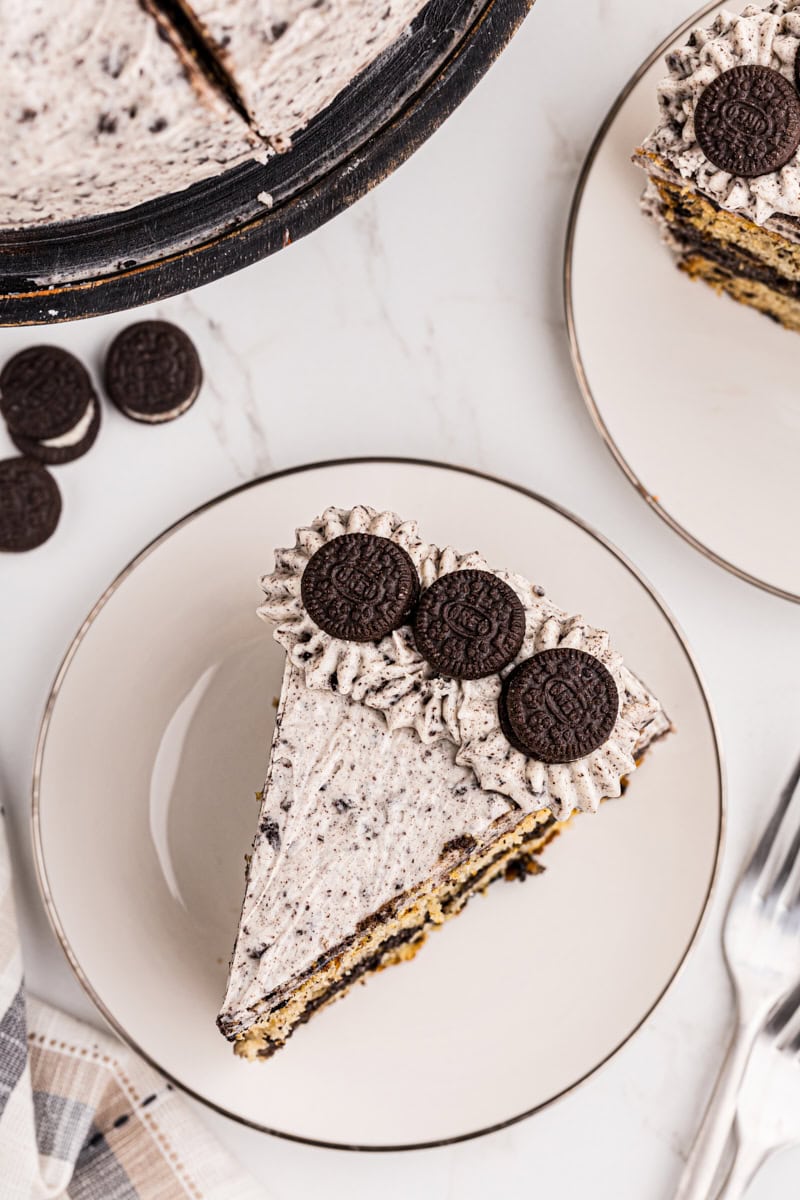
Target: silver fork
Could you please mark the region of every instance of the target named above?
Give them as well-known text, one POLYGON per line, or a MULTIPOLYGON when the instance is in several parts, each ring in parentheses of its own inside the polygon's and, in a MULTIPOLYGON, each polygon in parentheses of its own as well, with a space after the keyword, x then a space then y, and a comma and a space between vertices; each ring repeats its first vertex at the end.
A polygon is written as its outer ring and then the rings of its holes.
POLYGON ((749 1184, 767 1157, 779 1150, 800 1142, 800 985, 799 983, 773 1013, 755 1039, 738 1102, 736 1119, 737 1151, 729 1175, 717 1200, 741 1200, 749 1184))
POLYGON ((754 1041, 773 1008, 800 976, 800 905, 793 868, 800 855, 800 763, 799 759, 765 830, 733 894, 724 926, 723 948, 736 999, 736 1021, 733 1035, 675 1195, 677 1200, 709 1200, 720 1163, 734 1124, 737 1095, 754 1041))

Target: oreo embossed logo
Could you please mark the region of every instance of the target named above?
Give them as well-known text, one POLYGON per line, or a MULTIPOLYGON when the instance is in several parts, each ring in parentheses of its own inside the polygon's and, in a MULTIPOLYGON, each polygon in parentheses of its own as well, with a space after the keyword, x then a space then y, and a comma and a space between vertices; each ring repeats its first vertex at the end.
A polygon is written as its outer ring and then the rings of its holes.
POLYGON ((477 570, 454 571, 441 577, 424 592, 419 603, 415 620, 415 638, 418 650, 439 674, 465 679, 475 679, 498 672, 516 657, 521 647, 525 631, 525 612, 520 600, 508 584, 489 572, 477 570))
POLYGON ((556 648, 538 653, 518 666, 505 681, 499 707, 501 726, 511 744, 526 755, 546 763, 565 763, 584 757, 605 743, 611 734, 619 712, 619 695, 615 681, 605 666, 591 654, 572 648, 556 648))
POLYGON ((792 84, 777 71, 764 66, 744 65, 723 72, 704 89, 697 103, 694 116, 695 136, 702 151, 713 165, 728 173, 745 177, 756 177, 777 171, 791 159, 800 144, 800 98, 792 84))
POLYGON ((416 568, 407 552, 389 539, 369 534, 354 533, 341 535, 322 546, 309 560, 301 579, 301 598, 308 614, 317 625, 331 636, 339 639, 362 642, 379 640, 395 629, 409 621, 419 592, 419 583, 416 568))

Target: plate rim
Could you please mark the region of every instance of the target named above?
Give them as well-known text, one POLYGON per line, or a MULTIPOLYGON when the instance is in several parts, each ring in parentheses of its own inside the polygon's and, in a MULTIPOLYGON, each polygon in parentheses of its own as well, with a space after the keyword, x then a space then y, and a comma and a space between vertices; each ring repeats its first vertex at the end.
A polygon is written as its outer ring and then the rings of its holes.
MULTIPOLYGON (((505 50, 531 10, 536 0, 486 0, 459 41, 414 92, 365 139, 347 151, 339 162, 298 189, 284 202, 217 233, 201 235, 183 248, 166 247, 157 258, 101 276, 89 275, 52 285, 33 283, 20 290, 0 291, 0 327, 48 325, 122 311, 166 299, 227 276, 270 256, 319 228, 360 199, 402 165, 451 116, 505 50)), ((124 217, 132 208, 113 215, 124 217)))
POLYGON ((83 620, 66 651, 50 688, 36 741, 31 790, 31 832, 36 881, 51 928, 79 985, 120 1040, 181 1092, 215 1112, 243 1126, 293 1142, 326 1149, 372 1153, 403 1152, 435 1148, 469 1141, 510 1127, 564 1099, 594 1077, 636 1037, 683 972, 707 922, 709 911, 717 891, 727 827, 727 782, 717 720, 702 675, 685 636, 673 613, 646 577, 627 556, 595 528, 562 505, 525 486, 475 468, 438 460, 404 456, 368 455, 326 459, 277 470, 230 488, 195 508, 171 524, 142 548, 113 578, 83 620), (327 468, 379 463, 418 466, 461 473, 514 490, 564 517, 595 539, 633 575, 665 618, 677 640, 698 686, 708 720, 717 767, 718 829, 713 866, 704 900, 685 948, 657 997, 626 1036, 603 1058, 571 1084, 538 1105, 493 1124, 450 1137, 403 1144, 367 1144, 334 1142, 279 1130, 233 1112, 182 1083, 154 1059, 126 1031, 98 995, 74 953, 58 913, 47 875, 41 829, 41 776, 48 730, 63 681, 86 635, 104 606, 136 568, 172 535, 208 511, 240 493, 290 475, 327 468))
POLYGON ((639 66, 616 97, 594 137, 581 167, 570 208, 565 243, 562 277, 565 315, 571 360, 583 401, 606 448, 628 481, 656 514, 675 532, 702 555, 742 580, 780 598, 800 604, 800 594, 764 580, 720 555, 677 520, 648 489, 624 455, 604 419, 591 387, 581 353, 573 305, 573 264, 576 230, 586 186, 597 156, 620 111, 643 76, 673 44, 711 12, 724 6, 724 0, 710 0, 666 36, 639 66))

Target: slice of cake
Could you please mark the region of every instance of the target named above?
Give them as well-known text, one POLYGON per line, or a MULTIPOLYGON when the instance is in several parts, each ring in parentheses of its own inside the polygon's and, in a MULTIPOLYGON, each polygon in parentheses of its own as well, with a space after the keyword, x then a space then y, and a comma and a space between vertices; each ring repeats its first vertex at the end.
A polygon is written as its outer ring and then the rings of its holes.
POLYGON ((536 872, 536 855, 576 811, 595 812, 604 798, 618 795, 646 749, 670 727, 660 705, 609 646, 608 635, 554 606, 539 588, 517 575, 490 569, 477 553, 464 555, 423 543, 413 522, 360 506, 351 510, 330 508, 313 525, 299 530, 294 548, 276 551, 275 571, 261 580, 266 599, 260 610, 287 656, 271 756, 246 883, 246 892, 219 1027, 241 1056, 267 1058, 284 1043, 296 1027, 366 974, 414 956, 429 931, 460 911, 470 896, 500 876, 536 872))
POLYGON ((644 210, 657 221, 680 266, 690 277, 702 279, 719 291, 770 316, 788 328, 800 331, 800 99, 797 88, 800 39, 800 0, 777 0, 766 7, 748 6, 740 15, 722 10, 708 27, 695 28, 685 46, 667 54, 668 77, 658 87, 660 122, 633 157, 649 175, 643 199, 644 210))
POLYGON ((0 0, 2 98, 0 105, 0 224, 5 229, 74 219, 127 209, 186 187, 267 153, 263 144, 205 76, 177 38, 167 18, 154 5, 147 10, 138 0, 73 0, 65 4, 47 0, 0 0))
POLYGON ((369 0, 226 0, 178 0, 195 29, 225 69, 232 86, 260 133, 279 151, 289 148, 292 136, 319 113, 358 75, 404 34, 427 0, 387 0, 379 5, 369 0))

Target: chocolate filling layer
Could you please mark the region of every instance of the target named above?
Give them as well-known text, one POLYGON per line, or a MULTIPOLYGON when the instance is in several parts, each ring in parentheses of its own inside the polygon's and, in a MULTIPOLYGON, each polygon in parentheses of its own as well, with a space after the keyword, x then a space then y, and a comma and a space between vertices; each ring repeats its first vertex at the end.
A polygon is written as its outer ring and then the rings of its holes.
POLYGON ((734 249, 729 245, 702 236, 693 227, 682 222, 668 222, 670 229, 679 242, 682 252, 686 255, 697 253, 711 261, 733 276, 762 284, 779 294, 794 300, 800 299, 800 282, 790 280, 772 268, 766 265, 749 252, 741 248, 734 249))
MULTIPOLYGON (((414 928, 402 931, 387 939, 381 946, 376 953, 365 959, 347 975, 337 980, 325 991, 308 1004, 306 1008, 289 1031, 286 1040, 300 1026, 306 1023, 314 1013, 363 976, 378 969, 385 957, 398 947, 424 937, 424 925, 414 928)), ((266 1045, 257 1051, 258 1058, 270 1058, 283 1043, 268 1041, 266 1045)))
MULTIPOLYGON (((392 899, 379 910, 361 922, 353 936, 322 954, 294 978, 290 992, 278 1000, 275 992, 265 997, 259 1008, 265 1018, 281 1010, 288 1002, 299 985, 325 967, 328 963, 347 952, 363 935, 372 929, 391 920, 401 908, 405 897, 401 895, 392 899), (275 1001, 270 1003, 273 996, 275 1001)), ((455 895, 447 898, 444 911, 450 911, 455 900, 474 887, 474 879, 483 877, 506 851, 501 851, 482 867, 477 874, 469 877, 455 895)), ((218 1015, 217 1025, 227 1039, 233 1041, 239 1033, 244 1032, 239 1023, 228 1020, 225 1013, 218 1015)), ((537 840, 555 823, 555 819, 551 816, 526 835, 520 845, 520 852, 525 845, 537 840)))
MULTIPOLYGON (((373 954, 363 960, 350 972, 330 985, 325 991, 311 1001, 289 1031, 283 1042, 267 1041, 267 1045, 257 1051, 258 1058, 269 1058, 291 1035, 298 1026, 305 1024, 313 1014, 362 977, 378 969, 385 958, 401 945, 409 944, 425 937, 431 923, 425 922, 418 926, 403 930, 387 938, 373 954)), ((555 823, 555 819, 551 816, 523 837, 515 855, 508 859, 508 868, 512 868, 516 863, 524 863, 525 869, 513 875, 514 879, 525 879, 528 874, 528 860, 535 858, 537 851, 525 850, 526 846, 539 841, 555 823)), ((498 853, 477 872, 464 882, 458 890, 449 897, 443 908, 446 913, 467 893, 477 890, 481 882, 497 863, 509 853, 505 850, 498 853)), ((275 1007, 269 1015, 279 1011, 288 1001, 275 1007)), ((504 877, 498 873, 496 879, 504 877)))

